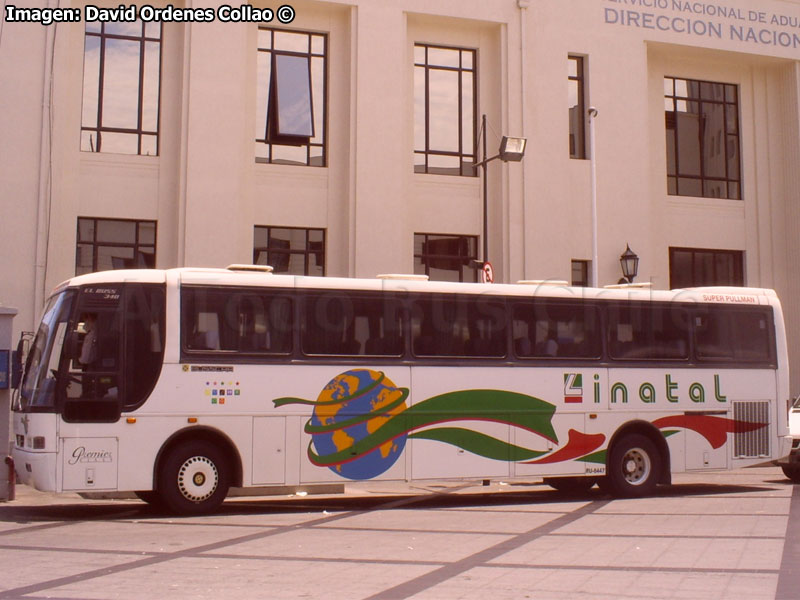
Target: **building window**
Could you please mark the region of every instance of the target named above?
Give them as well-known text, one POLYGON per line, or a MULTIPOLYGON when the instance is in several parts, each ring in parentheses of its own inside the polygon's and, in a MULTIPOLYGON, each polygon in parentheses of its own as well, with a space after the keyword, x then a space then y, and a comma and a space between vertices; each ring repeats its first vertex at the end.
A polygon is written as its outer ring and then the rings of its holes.
POLYGON ((414 104, 415 108, 414 137, 414 170, 418 173, 430 173, 450 175, 476 176, 478 170, 473 166, 476 161, 476 104, 477 100, 476 63, 476 51, 465 49, 416 44, 414 48, 414 104))
POLYGON ((744 286, 743 257, 743 252, 731 250, 699 249, 671 247, 669 251, 670 273, 670 288, 675 289, 706 286, 744 286))
POLYGON ((668 195, 734 199, 742 199, 738 85, 664 77, 668 195))
POLYGON ((318 166, 326 166, 326 120, 327 36, 323 34, 258 28, 256 132, 255 137, 255 162, 318 166))
POLYGON ((571 260, 571 282, 573 286, 582 287, 589 287, 589 269, 590 261, 586 260, 571 260))
POLYGON ((254 240, 253 263, 273 266, 274 272, 299 275, 325 276, 325 229, 317 229, 262 226, 254 226, 254 240))
POLYGON ((156 221, 144 221, 79 217, 77 228, 76 275, 105 270, 140 268, 154 268, 156 252, 156 221))
POLYGON ((585 78, 584 69, 585 61, 584 57, 569 55, 568 60, 568 104, 569 126, 569 142, 570 158, 583 159, 587 158, 586 148, 585 123, 586 110, 585 105, 585 78))
POLYGON ((124 23, 92 22, 86 24, 84 58, 81 151, 141 155, 159 155, 159 111, 162 23, 137 21, 124 23))
POLYGON ((477 259, 477 236, 431 234, 425 233, 415 233, 414 238, 414 273, 427 275, 433 280, 471 282, 477 282, 477 270, 473 264, 477 259))

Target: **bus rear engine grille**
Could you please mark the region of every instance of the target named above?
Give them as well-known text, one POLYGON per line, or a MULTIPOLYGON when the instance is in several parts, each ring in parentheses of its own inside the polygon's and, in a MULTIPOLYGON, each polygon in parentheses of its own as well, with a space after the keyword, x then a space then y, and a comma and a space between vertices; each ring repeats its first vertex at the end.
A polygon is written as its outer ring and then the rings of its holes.
POLYGON ((770 405, 768 401, 741 401, 732 403, 735 422, 734 429, 734 458, 757 458, 770 456, 770 440, 769 436, 770 430, 770 405), (768 425, 751 431, 745 426, 741 425, 742 422, 747 423, 760 423, 768 425))

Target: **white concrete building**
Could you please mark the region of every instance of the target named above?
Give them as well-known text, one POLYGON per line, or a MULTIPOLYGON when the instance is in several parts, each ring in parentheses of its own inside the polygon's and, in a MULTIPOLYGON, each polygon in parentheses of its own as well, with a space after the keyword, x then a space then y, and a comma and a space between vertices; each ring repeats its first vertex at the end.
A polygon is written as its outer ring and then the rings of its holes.
MULTIPOLYGON (((654 288, 727 283, 776 288, 786 309, 794 368, 793 393, 800 394, 800 235, 800 0, 288 0, 295 14, 288 24, 278 2, 254 1, 248 10, 203 0, 171 4, 162 21, 111 22, 79 2, 43 0, 5 11, 0 36, 0 256, 0 303, 20 308, 14 332, 31 329, 49 289, 77 272, 124 266, 222 266, 256 260, 298 273, 370 277, 383 272, 429 272, 433 278, 475 278, 469 259, 484 259, 482 179, 471 165, 481 159, 480 115, 486 115, 489 154, 495 154, 502 135, 526 136, 529 145, 522 163, 488 163, 488 255, 499 281, 554 278, 586 283, 592 268, 592 172, 589 106, 598 109, 594 124, 599 284, 616 283, 621 276, 619 258, 627 243, 640 258, 637 281, 651 282, 654 288), (19 22, 24 18, 66 20, 49 25, 19 22)), ((98 5, 118 9, 118 1, 98 5)))

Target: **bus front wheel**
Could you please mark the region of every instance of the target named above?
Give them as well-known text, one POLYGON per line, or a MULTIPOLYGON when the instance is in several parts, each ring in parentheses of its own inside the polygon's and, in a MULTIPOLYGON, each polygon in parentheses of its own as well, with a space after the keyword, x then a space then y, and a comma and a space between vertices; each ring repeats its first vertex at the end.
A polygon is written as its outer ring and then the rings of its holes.
POLYGON ((610 454, 606 478, 602 487, 613 495, 620 497, 642 497, 653 493, 656 487, 661 466, 661 460, 658 450, 652 441, 644 435, 638 434, 630 434, 621 439, 612 449, 610 454))
POLYGON ((223 453, 210 444, 200 441, 192 441, 180 445, 173 449, 166 458, 159 473, 158 490, 165 507, 176 513, 185 514, 201 514, 208 513, 218 508, 225 498, 230 484, 226 459, 223 453))

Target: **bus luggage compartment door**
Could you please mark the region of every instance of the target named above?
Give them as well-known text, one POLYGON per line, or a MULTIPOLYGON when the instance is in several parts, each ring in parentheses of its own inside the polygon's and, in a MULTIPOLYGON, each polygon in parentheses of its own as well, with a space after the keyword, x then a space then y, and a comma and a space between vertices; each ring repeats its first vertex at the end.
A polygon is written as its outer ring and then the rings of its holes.
POLYGON ((252 481, 253 485, 283 483, 285 476, 285 466, 286 459, 284 449, 286 445, 286 417, 254 417, 253 422, 253 430, 252 481))
POLYGON ((116 490, 118 482, 118 438, 64 438, 62 457, 63 481, 62 490, 67 491, 100 490, 116 490))

